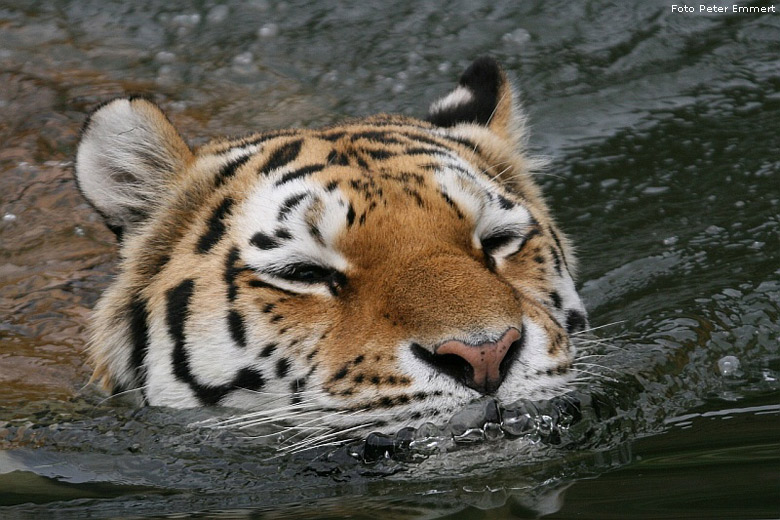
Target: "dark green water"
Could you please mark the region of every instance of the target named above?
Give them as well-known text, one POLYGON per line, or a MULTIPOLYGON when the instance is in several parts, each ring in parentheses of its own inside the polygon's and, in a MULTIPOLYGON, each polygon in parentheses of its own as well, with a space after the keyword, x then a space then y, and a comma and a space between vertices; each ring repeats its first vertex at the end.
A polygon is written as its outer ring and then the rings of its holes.
MULTIPOLYGON (((670 1, 402 2, 111 2, 97 1, 0 2, 0 394, 0 518, 192 516, 230 518, 780 518, 780 80, 780 14, 673 14, 670 1), (203 411, 137 410, 102 398, 86 385, 90 375, 81 352, 89 310, 110 278, 116 260, 113 239, 75 190, 70 171, 79 127, 87 111, 101 100, 127 92, 152 94, 195 145, 214 135, 293 125, 316 126, 380 111, 423 115, 429 102, 448 90, 466 64, 481 54, 494 54, 516 79, 531 118, 534 148, 553 162, 540 181, 560 222, 579 247, 581 291, 605 345, 593 345, 595 382, 580 392, 589 400, 582 418, 559 439, 505 438, 445 449, 428 457, 361 462, 336 449, 276 458, 274 450, 233 432, 192 426, 209 415, 203 411), (728 374, 721 366, 736 357, 740 368, 728 374)), ((743 6, 773 6, 768 2, 743 2, 743 6)))

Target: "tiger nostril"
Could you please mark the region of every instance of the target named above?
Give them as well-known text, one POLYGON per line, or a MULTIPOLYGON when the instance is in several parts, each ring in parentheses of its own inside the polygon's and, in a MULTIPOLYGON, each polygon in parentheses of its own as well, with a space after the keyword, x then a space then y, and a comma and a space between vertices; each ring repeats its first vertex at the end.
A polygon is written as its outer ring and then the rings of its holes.
POLYGON ((450 340, 443 343, 434 349, 434 354, 417 345, 413 345, 413 351, 416 356, 441 372, 484 394, 489 394, 494 392, 498 389, 522 345, 524 335, 516 328, 510 328, 496 342, 487 342, 476 345, 471 345, 458 340, 450 340))

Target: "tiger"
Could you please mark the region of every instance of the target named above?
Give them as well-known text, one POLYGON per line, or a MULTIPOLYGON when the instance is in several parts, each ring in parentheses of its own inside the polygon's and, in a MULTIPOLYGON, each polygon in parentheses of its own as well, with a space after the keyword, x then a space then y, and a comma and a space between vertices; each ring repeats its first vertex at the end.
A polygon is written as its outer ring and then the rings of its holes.
POLYGON ((87 349, 95 381, 111 394, 134 394, 140 406, 220 409, 265 412, 280 420, 315 422, 338 430, 368 424, 380 430, 414 427, 449 416, 476 399, 489 398, 503 405, 523 399, 545 399, 565 392, 575 378, 576 336, 588 328, 588 316, 575 286, 576 262, 572 245, 554 221, 534 177, 544 162, 528 153, 527 122, 516 91, 504 68, 491 56, 473 60, 451 91, 431 104, 425 119, 382 113, 324 127, 264 131, 190 147, 158 105, 143 96, 118 97, 96 108, 85 121, 76 153, 75 174, 78 187, 117 238, 119 249, 117 273, 94 307, 87 349))

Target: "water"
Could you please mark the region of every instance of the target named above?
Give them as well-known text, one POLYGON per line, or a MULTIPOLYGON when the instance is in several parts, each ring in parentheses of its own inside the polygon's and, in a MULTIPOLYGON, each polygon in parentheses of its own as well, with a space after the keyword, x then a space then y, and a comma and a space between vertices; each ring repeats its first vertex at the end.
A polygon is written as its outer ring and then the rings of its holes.
POLYGON ((705 15, 672 13, 669 2, 450 2, 446 7, 417 2, 362 2, 349 6, 334 2, 108 2, 96 1, 0 2, 0 347, 0 516, 14 518, 169 515, 305 518, 516 517, 771 518, 780 516, 777 473, 780 449, 780 183, 780 15, 705 15), (248 438, 246 432, 214 428, 210 411, 137 410, 123 402, 107 401, 87 385, 90 372, 81 353, 89 310, 112 275, 116 256, 112 237, 78 194, 71 176, 73 152, 85 113, 99 101, 126 92, 152 94, 195 145, 214 135, 285 126, 330 124, 346 116, 386 111, 421 115, 429 101, 447 91, 461 70, 478 54, 494 54, 517 79, 533 125, 532 146, 554 160, 541 181, 562 226, 579 248, 581 290, 603 343, 588 348, 599 382, 570 395, 574 409, 541 402, 495 413, 483 402, 457 420, 386 438, 374 436, 345 446, 280 456, 272 442, 248 438))

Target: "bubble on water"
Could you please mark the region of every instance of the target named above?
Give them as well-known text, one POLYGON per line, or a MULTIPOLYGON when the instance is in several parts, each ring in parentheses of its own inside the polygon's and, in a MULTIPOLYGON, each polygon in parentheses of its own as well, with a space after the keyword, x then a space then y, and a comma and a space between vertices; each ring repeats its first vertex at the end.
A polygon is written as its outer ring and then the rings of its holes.
POLYGON ((13 222, 17 220, 17 215, 9 212, 3 215, 3 221, 6 222, 13 222))
POLYGON ((753 241, 748 247, 749 249, 758 250, 762 249, 764 247, 765 243, 766 242, 757 241, 753 241))
POLYGON ((603 188, 608 188, 612 186, 618 184, 619 180, 615 178, 607 178, 609 179, 605 179, 600 182, 600 186, 603 188))
POLYGON ((248 65, 252 63, 254 58, 252 53, 247 51, 238 55, 233 58, 233 63, 239 65, 248 65))
POLYGON ((270 38, 274 37, 278 35, 279 30, 277 25, 273 23, 269 23, 264 25, 258 29, 257 33, 259 37, 264 38, 270 38))
POLYGON ((669 187, 665 186, 650 186, 643 189, 642 193, 646 195, 655 195, 663 193, 669 190, 669 187))
POLYGON ((518 45, 522 45, 530 41, 531 37, 530 33, 526 30, 522 28, 519 28, 511 32, 507 33, 502 36, 502 41, 509 44, 518 45))
POLYGON ((182 14, 174 16, 172 20, 173 23, 181 27, 193 27, 200 23, 201 17, 197 12, 192 14, 182 14))
POLYGON ((712 235, 718 234, 725 230, 725 229, 715 225, 711 225, 705 229, 705 233, 712 235))
POLYGON ((252 72, 256 70, 256 67, 254 65, 254 56, 251 52, 247 51, 240 54, 234 57, 232 61, 232 69, 236 72, 242 74, 247 74, 252 72))
POLYGON ((721 358, 717 363, 719 371, 722 376, 727 377, 735 375, 739 369, 740 365, 739 359, 737 357, 730 355, 721 358))
POLYGON ((680 239, 676 236, 672 236, 663 240, 663 244, 667 246, 670 246, 676 244, 679 240, 680 239))
POLYGON ((451 63, 445 61, 445 62, 440 63, 437 68, 438 72, 442 73, 443 74, 449 72, 451 68, 451 63))
POLYGON ((229 13, 229 7, 225 5, 221 4, 213 7, 208 12, 206 17, 208 22, 213 23, 219 23, 225 20, 229 13))
POLYGON ((737 208, 742 208, 746 205, 744 201, 738 201, 734 203, 734 206, 737 208))

